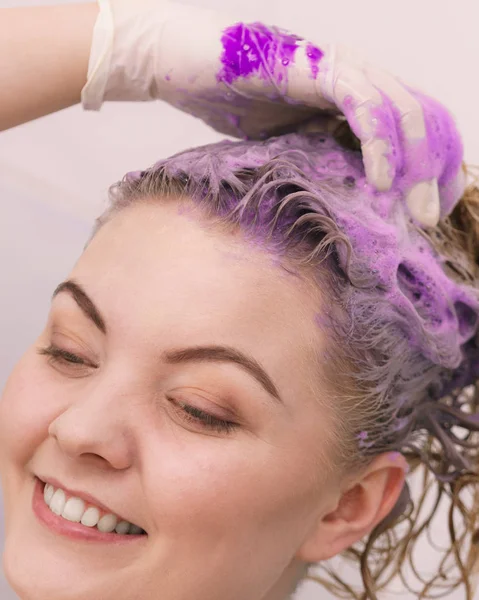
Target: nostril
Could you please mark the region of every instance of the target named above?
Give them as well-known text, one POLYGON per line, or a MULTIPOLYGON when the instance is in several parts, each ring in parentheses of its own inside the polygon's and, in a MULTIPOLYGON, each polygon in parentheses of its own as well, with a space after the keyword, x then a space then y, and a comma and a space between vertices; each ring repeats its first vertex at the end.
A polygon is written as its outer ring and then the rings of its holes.
POLYGON ((473 308, 461 301, 454 302, 454 307, 458 321, 460 335, 464 337, 468 337, 472 335, 475 331, 477 326, 478 317, 477 313, 473 308))

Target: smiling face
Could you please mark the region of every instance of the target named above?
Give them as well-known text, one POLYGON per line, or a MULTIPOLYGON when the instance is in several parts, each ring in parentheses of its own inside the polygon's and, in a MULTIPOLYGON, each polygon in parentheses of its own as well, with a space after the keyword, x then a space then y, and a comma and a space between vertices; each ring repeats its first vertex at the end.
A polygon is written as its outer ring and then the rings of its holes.
POLYGON ((5 572, 22 599, 48 600, 87 599, 241 600, 263 598, 289 565, 318 518, 333 507, 335 498, 324 459, 332 425, 313 387, 316 380, 314 353, 325 346, 314 323, 319 301, 297 277, 285 272, 272 257, 237 238, 212 231, 178 210, 178 202, 164 204, 139 204, 122 211, 100 230, 67 278, 76 283, 63 286, 54 298, 45 330, 17 365, 6 386, 0 408, 0 462, 6 514, 5 572), (36 479, 57 481, 62 487, 88 495, 114 513, 147 531, 126 543, 79 539, 55 532, 38 519, 31 506, 36 479), (197 409, 217 419, 210 425, 200 422, 197 409), (57 356, 39 353, 43 347, 57 356))

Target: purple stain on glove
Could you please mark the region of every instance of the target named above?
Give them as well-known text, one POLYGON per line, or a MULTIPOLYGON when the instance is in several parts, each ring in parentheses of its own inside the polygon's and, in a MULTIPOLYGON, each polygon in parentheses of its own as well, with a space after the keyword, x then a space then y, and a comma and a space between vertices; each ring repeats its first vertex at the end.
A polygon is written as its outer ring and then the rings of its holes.
POLYGON ((323 51, 319 48, 310 43, 308 43, 306 47, 306 54, 310 63, 311 67, 312 76, 315 80, 319 72, 319 65, 318 67, 320 61, 324 55, 323 51))
POLYGON ((418 99, 423 107, 427 134, 426 139, 416 145, 413 160, 407 161, 407 167, 412 176, 416 175, 422 179, 428 176, 437 178, 441 196, 441 218, 450 213, 454 207, 458 199, 454 194, 454 190, 449 191, 448 186, 457 176, 463 162, 463 145, 453 117, 438 101, 416 91, 410 90, 413 95, 418 99))
POLYGON ((286 79, 286 70, 294 61, 294 56, 301 38, 278 28, 269 28, 259 22, 249 24, 238 23, 226 29, 221 39, 223 50, 221 60, 223 67, 217 76, 217 80, 230 84, 239 78, 255 75, 268 81, 274 80, 278 84, 286 79))
POLYGON ((404 174, 405 168, 405 158, 402 151, 405 141, 401 124, 401 114, 396 106, 385 94, 381 93, 383 104, 370 110, 373 121, 376 125, 374 128, 374 134, 377 138, 386 140, 389 146, 389 151, 387 154, 388 161, 391 167, 391 174, 394 173, 400 177, 404 174))

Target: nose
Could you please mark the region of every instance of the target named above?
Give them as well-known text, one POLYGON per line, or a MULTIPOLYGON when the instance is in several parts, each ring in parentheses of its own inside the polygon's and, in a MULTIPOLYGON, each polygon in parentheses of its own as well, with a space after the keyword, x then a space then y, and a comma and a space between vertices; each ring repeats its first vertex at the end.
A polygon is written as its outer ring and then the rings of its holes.
POLYGON ((134 450, 133 436, 130 428, 131 422, 127 415, 124 395, 105 385, 100 384, 86 394, 84 389, 82 396, 74 399, 68 404, 67 408, 50 423, 48 430, 49 436, 55 440, 63 454, 71 459, 95 461, 101 466, 122 470, 131 466, 133 460, 134 450))

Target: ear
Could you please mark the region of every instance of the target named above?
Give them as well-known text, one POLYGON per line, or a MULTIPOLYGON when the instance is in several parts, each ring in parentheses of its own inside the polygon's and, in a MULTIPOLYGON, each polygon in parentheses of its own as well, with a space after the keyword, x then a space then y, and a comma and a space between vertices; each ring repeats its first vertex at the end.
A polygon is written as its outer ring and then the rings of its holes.
POLYGON ((389 514, 394 507, 404 486, 408 465, 403 455, 397 452, 393 452, 377 456, 361 474, 344 484, 344 490, 340 491, 339 498, 334 509, 319 517, 297 554, 297 558, 306 562, 317 563, 336 555, 371 532, 378 523, 389 514))

